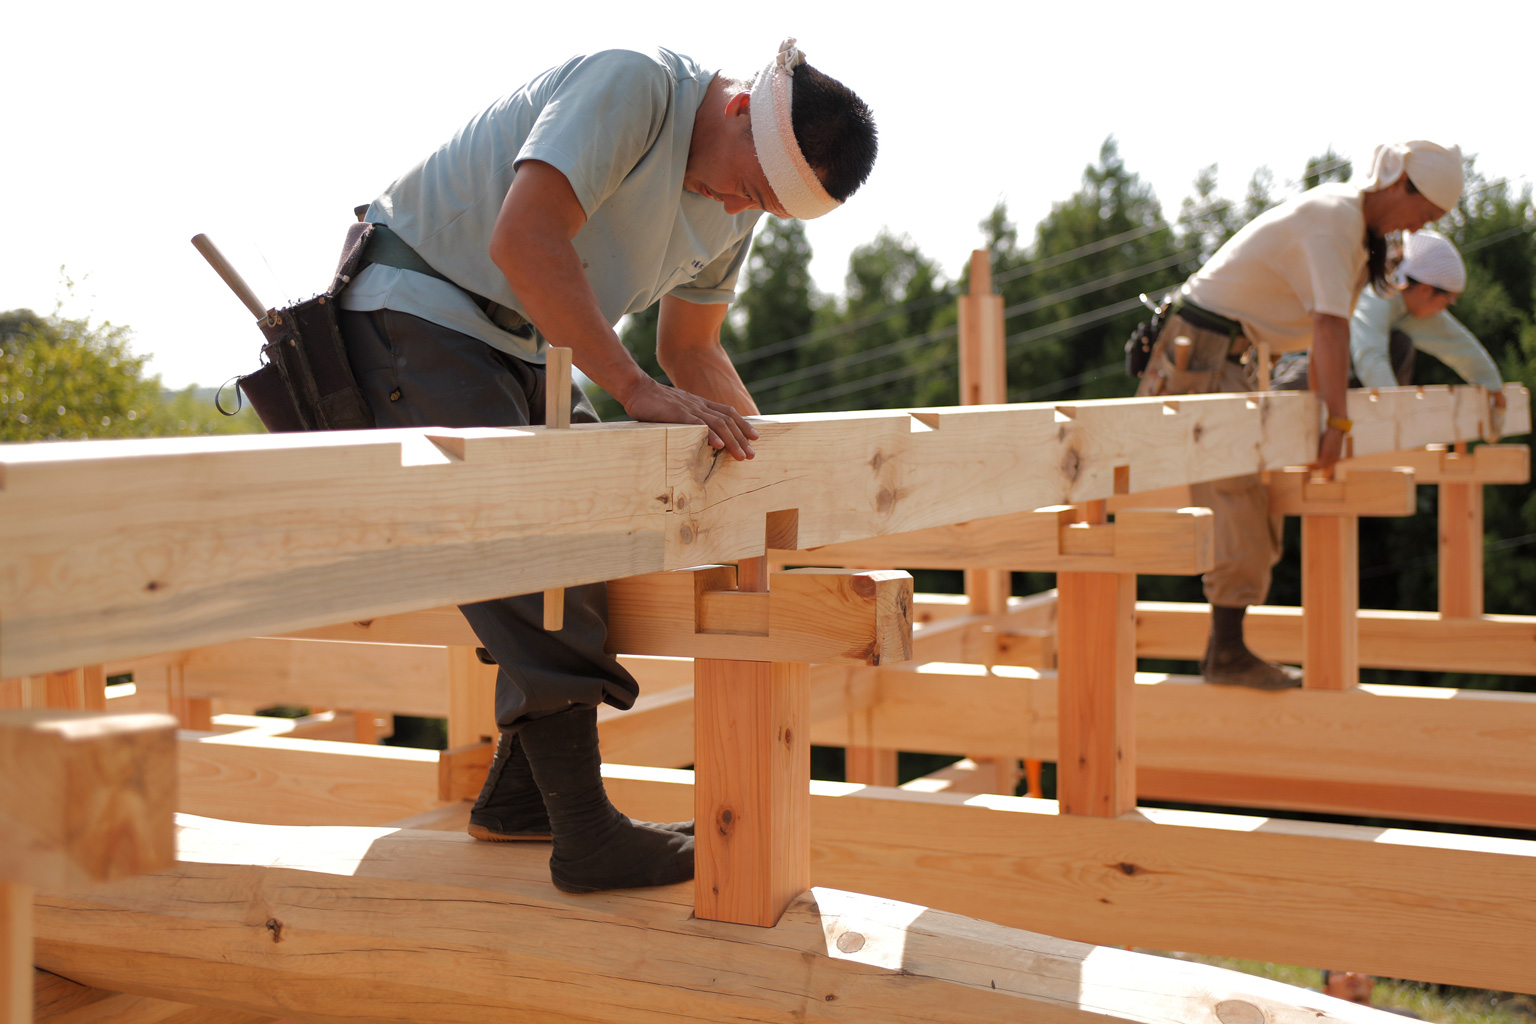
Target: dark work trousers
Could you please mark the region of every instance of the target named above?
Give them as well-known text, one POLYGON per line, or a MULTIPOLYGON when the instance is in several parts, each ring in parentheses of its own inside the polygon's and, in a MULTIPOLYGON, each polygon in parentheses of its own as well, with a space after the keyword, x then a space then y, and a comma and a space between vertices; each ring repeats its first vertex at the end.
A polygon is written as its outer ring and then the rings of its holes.
MULTIPOLYGON (((341 311, 339 318, 349 360, 378 427, 453 427, 538 425, 544 422, 546 372, 543 367, 506 355, 479 340, 405 313, 378 309, 365 312, 341 311)), ((564 627, 553 632, 543 629, 542 592, 459 606, 477 636, 499 665, 495 715, 503 731, 576 705, 594 707, 602 702, 628 710, 639 694, 636 679, 604 650, 608 609, 604 583, 565 588, 564 627)), ((598 422, 598 417, 579 387, 572 383, 572 422, 598 422)))

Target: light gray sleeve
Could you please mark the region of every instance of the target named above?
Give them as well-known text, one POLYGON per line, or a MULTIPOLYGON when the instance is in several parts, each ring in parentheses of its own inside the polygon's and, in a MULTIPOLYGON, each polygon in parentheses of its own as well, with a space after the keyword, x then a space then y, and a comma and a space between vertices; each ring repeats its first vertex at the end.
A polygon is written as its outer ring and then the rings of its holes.
POLYGON ((665 69, 649 56, 631 51, 608 50, 583 58, 567 68, 547 99, 517 156, 517 161, 538 160, 554 166, 566 177, 588 217, 613 193, 654 143, 669 112, 675 83, 665 69))
POLYGON ((750 232, 699 273, 692 282, 675 287, 670 294, 690 302, 700 304, 732 303, 736 296, 736 285, 741 268, 744 264, 751 246, 752 236, 750 232))
POLYGON ((1360 296, 1350 321, 1350 348, 1354 373, 1364 387, 1395 387, 1398 383, 1390 360, 1389 343, 1392 324, 1392 300, 1380 298, 1368 288, 1360 296))
POLYGON ((1439 359, 1468 382, 1493 390, 1502 389, 1502 381, 1497 367, 1486 349, 1469 331, 1447 312, 1443 311, 1435 316, 1423 319, 1410 319, 1402 328, 1414 341, 1415 347, 1439 359))

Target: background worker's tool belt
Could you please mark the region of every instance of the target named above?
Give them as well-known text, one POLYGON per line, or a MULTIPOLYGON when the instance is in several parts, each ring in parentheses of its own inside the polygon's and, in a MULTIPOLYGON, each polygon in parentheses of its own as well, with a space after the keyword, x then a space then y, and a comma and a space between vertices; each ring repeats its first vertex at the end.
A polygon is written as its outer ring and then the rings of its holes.
POLYGON ((239 385, 269 432, 288 432, 334 429, 364 429, 374 427, 374 419, 351 372, 337 324, 337 297, 361 266, 362 253, 373 225, 359 223, 350 226, 343 252, 329 289, 305 302, 270 311, 257 325, 267 340, 261 351, 263 366, 253 373, 239 378, 239 385))

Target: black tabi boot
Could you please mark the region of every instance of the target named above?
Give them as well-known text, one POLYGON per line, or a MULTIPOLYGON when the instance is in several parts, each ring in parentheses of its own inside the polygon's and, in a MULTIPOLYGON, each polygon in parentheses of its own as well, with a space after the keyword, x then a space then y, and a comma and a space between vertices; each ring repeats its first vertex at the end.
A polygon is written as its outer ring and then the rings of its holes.
POLYGON ((551 834, 548 816, 517 734, 502 732, 499 737, 494 758, 481 792, 471 812, 467 832, 475 839, 487 841, 550 840, 551 834))
POLYGON ((1212 605, 1212 629, 1205 654, 1200 664, 1200 670, 1207 683, 1235 685, 1264 690, 1278 690, 1301 687, 1303 673, 1297 668, 1273 664, 1261 659, 1247 648, 1243 635, 1243 622, 1247 607, 1226 607, 1212 605))
POLYGON ((694 837, 633 821, 612 807, 603 786, 595 707, 578 707, 523 724, 521 731, 522 746, 547 810, 554 842, 550 865, 553 884, 563 892, 582 893, 610 889, 672 884, 689 880, 694 876, 694 837))
MULTIPOLYGON (((516 731, 500 735, 494 758, 481 792, 471 812, 467 833, 477 840, 496 842, 527 840, 549 840, 551 836, 549 817, 516 731)), ((693 835, 694 823, 690 821, 668 823, 634 822, 687 835, 693 835)))

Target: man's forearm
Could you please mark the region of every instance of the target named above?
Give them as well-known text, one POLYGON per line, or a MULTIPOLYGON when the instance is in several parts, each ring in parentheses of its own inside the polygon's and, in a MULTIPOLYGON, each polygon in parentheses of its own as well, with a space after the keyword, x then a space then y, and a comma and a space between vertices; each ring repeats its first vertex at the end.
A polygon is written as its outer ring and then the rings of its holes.
POLYGON ((1350 351, 1348 321, 1341 317, 1319 314, 1314 319, 1314 332, 1309 365, 1309 378, 1311 390, 1318 392, 1326 407, 1328 417, 1347 418, 1347 393, 1350 351))
POLYGON ((582 372, 621 403, 647 377, 602 316, 573 245, 564 239, 534 236, 517 240, 513 251, 492 255, 538 329, 552 344, 572 349, 572 361, 582 372))

